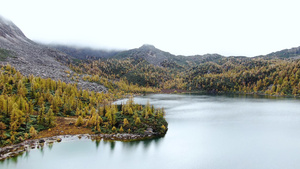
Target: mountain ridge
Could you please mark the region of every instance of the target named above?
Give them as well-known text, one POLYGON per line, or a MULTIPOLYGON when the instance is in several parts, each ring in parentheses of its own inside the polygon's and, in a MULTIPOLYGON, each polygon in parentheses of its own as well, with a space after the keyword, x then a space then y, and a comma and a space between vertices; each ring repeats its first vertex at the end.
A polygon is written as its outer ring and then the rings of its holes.
POLYGON ((266 55, 260 55, 255 57, 261 57, 267 59, 276 59, 274 58, 281 59, 288 59, 286 58, 299 59, 300 57, 300 45, 299 47, 295 47, 287 49, 280 50, 275 52, 270 53, 266 55))
POLYGON ((157 48, 153 45, 145 44, 140 47, 123 51, 110 51, 98 49, 92 49, 76 47, 69 46, 63 45, 56 45, 55 49, 60 50, 65 53, 72 55, 69 51, 73 51, 78 52, 73 56, 78 59, 119 59, 123 60, 129 58, 139 60, 141 59, 146 61, 148 64, 152 64, 156 66, 160 66, 164 67, 170 64, 177 66, 195 66, 195 65, 207 62, 214 62, 216 63, 225 58, 240 59, 244 60, 245 59, 250 59, 261 58, 270 60, 271 59, 296 59, 300 58, 300 47, 296 47, 289 49, 285 49, 270 53, 265 55, 261 55, 252 57, 242 56, 224 56, 216 53, 200 55, 192 55, 188 56, 180 55, 175 55, 169 52, 164 51, 157 48), (85 55, 88 53, 93 53, 93 55, 85 55))

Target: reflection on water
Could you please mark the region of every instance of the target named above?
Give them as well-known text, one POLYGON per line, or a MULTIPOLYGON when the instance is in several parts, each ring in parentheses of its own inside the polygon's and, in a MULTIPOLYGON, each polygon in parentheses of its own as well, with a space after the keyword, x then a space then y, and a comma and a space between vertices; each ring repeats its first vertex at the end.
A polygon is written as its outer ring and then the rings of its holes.
POLYGON ((141 146, 146 152, 148 148, 149 149, 151 145, 153 145, 157 147, 158 145, 159 147, 160 141, 164 138, 154 138, 154 139, 142 141, 138 141, 126 142, 123 143, 123 148, 126 149, 131 150, 141 146))
MULTIPOLYGON (((125 151, 125 149, 131 150, 137 147, 142 146, 145 151, 153 144, 156 146, 158 146, 159 142, 164 138, 154 138, 154 139, 142 141, 136 141, 126 142, 122 142, 122 147, 125 151)), ((96 143, 95 144, 97 149, 102 146, 99 145, 103 144, 104 146, 109 145, 111 151, 113 151, 115 149, 116 143, 119 141, 109 141, 105 140, 95 139, 96 140, 91 140, 96 143)))
POLYGON ((100 144, 100 141, 102 141, 97 139, 95 142, 97 150, 100 144))
POLYGON ((48 143, 47 145, 49 150, 51 150, 53 146, 53 143, 48 143))
MULTIPOLYGON (((41 146, 38 148, 42 156, 44 156, 44 146, 41 146)), ((50 148, 49 150, 51 150, 50 148)))
POLYGON ((115 142, 110 142, 110 149, 113 150, 114 150, 115 146, 115 142))
MULTIPOLYGON (((143 141, 125 142, 81 139, 77 141, 55 143, 54 146, 50 145, 44 146, 43 148, 32 150, 17 157, 0 162, 0 168, 40 169, 67 168, 77 169, 82 168, 92 168, 90 169, 103 168, 107 169, 114 168, 120 168, 124 169, 141 168, 145 169, 156 168, 205 168, 216 169, 223 168, 238 169, 242 168, 249 169, 280 169, 284 168, 289 169, 300 168, 300 108, 299 99, 291 98, 269 97, 250 95, 197 95, 193 94, 187 95, 175 95, 155 94, 141 97, 134 98, 137 103, 145 104, 148 100, 158 108, 164 107, 166 112, 166 118, 169 123, 169 129, 167 134, 164 138, 160 138, 143 141)), ((121 100, 117 102, 125 102, 125 100, 121 100)))

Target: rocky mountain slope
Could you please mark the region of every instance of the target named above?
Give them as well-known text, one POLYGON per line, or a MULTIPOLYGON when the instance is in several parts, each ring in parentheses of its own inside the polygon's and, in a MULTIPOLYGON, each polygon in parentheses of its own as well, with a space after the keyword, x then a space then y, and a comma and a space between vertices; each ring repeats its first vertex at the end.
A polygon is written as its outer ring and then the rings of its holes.
MULTIPOLYGON (((1 57, 1 61, 0 63, 4 64, 9 63, 22 73, 24 75, 28 75, 32 74, 44 78, 50 78, 56 80, 61 80, 67 83, 76 83, 68 77, 66 72, 70 72, 73 73, 65 64, 69 63, 72 59, 70 56, 60 51, 55 50, 43 45, 34 42, 27 38, 19 28, 12 22, 0 17, 0 55, 6 53, 10 54, 5 57, 1 57)), ((105 87, 97 84, 91 83, 82 80, 78 80, 78 85, 84 89, 88 89, 100 92, 101 91, 107 91, 105 87)))

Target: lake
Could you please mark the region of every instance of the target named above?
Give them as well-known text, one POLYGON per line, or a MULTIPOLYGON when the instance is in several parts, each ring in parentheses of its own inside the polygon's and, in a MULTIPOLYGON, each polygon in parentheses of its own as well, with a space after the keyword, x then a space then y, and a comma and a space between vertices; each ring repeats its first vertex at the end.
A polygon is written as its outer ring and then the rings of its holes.
POLYGON ((239 96, 217 95, 213 96, 209 95, 154 94, 135 98, 135 102, 145 104, 148 100, 157 108, 164 107, 166 112, 166 118, 169 124, 169 130, 164 138, 154 139, 145 141, 127 142, 112 142, 102 141, 98 142, 84 139, 68 142, 55 143, 53 146, 46 146, 42 149, 34 149, 17 157, 0 162, 0 169, 70 169, 96 169, 100 168, 109 169, 132 169, 136 168, 143 169, 157 168, 168 169, 198 169, 200 168, 207 169, 291 169, 300 168, 300 100, 292 98, 272 98, 249 96, 245 95, 239 96))

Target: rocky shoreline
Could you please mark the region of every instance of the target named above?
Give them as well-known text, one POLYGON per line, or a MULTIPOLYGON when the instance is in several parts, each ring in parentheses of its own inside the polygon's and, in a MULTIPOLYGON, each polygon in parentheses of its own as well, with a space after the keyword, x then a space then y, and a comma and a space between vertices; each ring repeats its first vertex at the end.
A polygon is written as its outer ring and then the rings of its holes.
POLYGON ((161 136, 156 133, 146 134, 136 134, 122 133, 118 133, 116 134, 86 134, 66 135, 62 135, 44 138, 27 140, 21 143, 9 146, 7 146, 0 148, 0 160, 4 160, 8 158, 17 156, 21 154, 26 151, 30 151, 32 149, 41 148, 45 145, 50 145, 55 143, 56 142, 65 142, 74 141, 82 139, 100 140, 115 141, 122 141, 126 142, 133 141, 149 139, 161 136))

